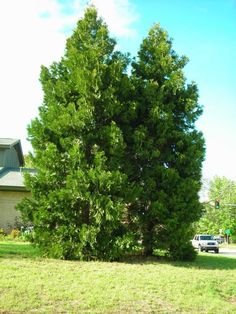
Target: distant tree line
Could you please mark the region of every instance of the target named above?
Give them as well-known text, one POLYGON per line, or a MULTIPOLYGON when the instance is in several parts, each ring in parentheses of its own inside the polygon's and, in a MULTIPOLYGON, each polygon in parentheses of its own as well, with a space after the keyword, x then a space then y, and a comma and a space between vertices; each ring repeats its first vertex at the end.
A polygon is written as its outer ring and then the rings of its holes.
POLYGON ((201 233, 207 233, 215 235, 220 235, 226 238, 226 230, 230 230, 230 237, 236 242, 236 182, 225 177, 215 177, 209 182, 208 195, 208 199, 203 203, 204 205, 202 216, 200 220, 196 224, 197 231, 201 233))

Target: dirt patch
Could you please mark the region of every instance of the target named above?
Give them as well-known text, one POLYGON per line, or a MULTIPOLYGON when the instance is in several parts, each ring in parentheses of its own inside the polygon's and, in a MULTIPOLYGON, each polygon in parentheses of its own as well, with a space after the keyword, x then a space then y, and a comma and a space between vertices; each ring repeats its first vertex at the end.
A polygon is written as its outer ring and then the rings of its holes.
POLYGON ((231 303, 236 306, 236 296, 234 296, 229 299, 230 303, 231 303))

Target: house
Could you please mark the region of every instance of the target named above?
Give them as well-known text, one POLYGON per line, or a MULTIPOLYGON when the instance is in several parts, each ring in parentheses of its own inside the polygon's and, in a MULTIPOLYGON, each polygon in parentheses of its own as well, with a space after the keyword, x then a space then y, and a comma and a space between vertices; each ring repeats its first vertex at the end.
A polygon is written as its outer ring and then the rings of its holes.
POLYGON ((30 196, 30 192, 26 188, 24 184, 24 179, 23 172, 28 171, 30 172, 34 170, 28 169, 23 168, 24 164, 24 158, 21 145, 20 140, 16 139, 6 138, 0 138, 0 228, 3 228, 5 232, 9 232, 13 228, 16 221, 19 217, 20 213, 16 211, 15 206, 22 198, 30 196))

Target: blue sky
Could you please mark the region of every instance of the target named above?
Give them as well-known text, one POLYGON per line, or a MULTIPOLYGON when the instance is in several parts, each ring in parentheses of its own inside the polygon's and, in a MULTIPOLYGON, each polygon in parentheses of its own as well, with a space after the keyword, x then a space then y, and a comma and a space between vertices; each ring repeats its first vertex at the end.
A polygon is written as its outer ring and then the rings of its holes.
POLYGON ((147 1, 137 0, 132 1, 139 16, 134 26, 137 31, 137 38, 129 39, 124 46, 134 53, 137 48, 137 44, 146 34, 151 25, 156 22, 160 22, 161 26, 167 30, 169 34, 173 39, 173 47, 180 54, 184 54, 190 59, 185 71, 188 81, 195 80, 199 89, 199 101, 204 107, 204 112, 197 125, 204 133, 207 151, 203 171, 204 177, 212 177, 215 175, 225 176, 236 179, 236 88, 236 1, 228 0, 190 0, 186 1, 182 0, 151 0, 147 1))
MULTIPOLYGON (((223 176, 236 180, 236 142, 235 138, 236 130, 236 74, 236 0, 93 0, 93 2, 108 25, 112 35, 117 39, 118 49, 128 52, 135 56, 141 42, 153 24, 159 22, 168 32, 173 39, 173 47, 180 55, 184 54, 189 58, 189 62, 185 69, 185 73, 188 81, 194 80, 199 88, 199 101, 204 107, 204 113, 197 123, 198 128, 203 131, 206 141, 207 154, 203 167, 203 178, 211 178, 216 175, 223 176)), ((25 154, 31 147, 27 139, 26 127, 34 117, 38 115, 38 107, 41 103, 43 95, 38 81, 41 63, 47 66, 52 62, 59 60, 63 53, 66 39, 71 33, 77 21, 82 16, 87 0, 1 0, 0 5, 0 36, 1 40, 0 59, 0 106, 1 112, 0 137, 12 137, 21 139, 25 154)))

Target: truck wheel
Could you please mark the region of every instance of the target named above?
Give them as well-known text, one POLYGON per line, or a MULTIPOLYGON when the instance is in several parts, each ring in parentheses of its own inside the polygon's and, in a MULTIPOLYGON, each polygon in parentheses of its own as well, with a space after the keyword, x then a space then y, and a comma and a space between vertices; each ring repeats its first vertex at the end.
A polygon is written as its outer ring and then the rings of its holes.
POLYGON ((217 255, 219 253, 219 249, 216 249, 215 252, 217 255))

